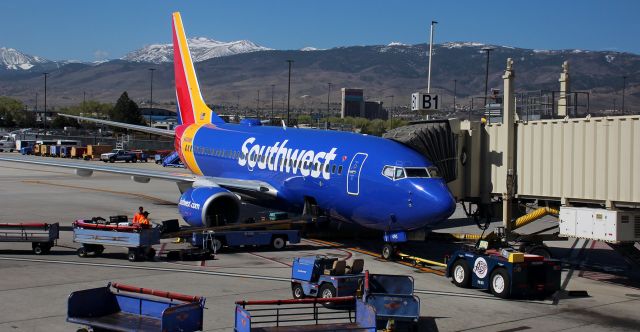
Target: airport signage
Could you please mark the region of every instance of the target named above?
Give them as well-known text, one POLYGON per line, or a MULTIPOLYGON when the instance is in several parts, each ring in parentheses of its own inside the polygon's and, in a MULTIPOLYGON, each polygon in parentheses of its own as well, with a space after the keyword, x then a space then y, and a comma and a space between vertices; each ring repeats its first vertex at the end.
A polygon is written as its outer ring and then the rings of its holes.
POLYGON ((412 102, 411 100, 412 111, 437 111, 439 108, 439 98, 437 94, 433 94, 417 92, 412 94, 412 102))

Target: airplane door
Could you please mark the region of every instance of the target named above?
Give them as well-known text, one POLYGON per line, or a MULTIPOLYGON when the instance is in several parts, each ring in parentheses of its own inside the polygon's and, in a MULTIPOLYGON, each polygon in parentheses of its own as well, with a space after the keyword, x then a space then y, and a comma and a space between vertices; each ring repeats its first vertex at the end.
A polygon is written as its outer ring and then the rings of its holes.
POLYGON ((349 166, 348 171, 347 178, 347 193, 351 195, 359 195, 360 185, 360 175, 362 167, 368 155, 364 153, 357 153, 353 158, 349 166))

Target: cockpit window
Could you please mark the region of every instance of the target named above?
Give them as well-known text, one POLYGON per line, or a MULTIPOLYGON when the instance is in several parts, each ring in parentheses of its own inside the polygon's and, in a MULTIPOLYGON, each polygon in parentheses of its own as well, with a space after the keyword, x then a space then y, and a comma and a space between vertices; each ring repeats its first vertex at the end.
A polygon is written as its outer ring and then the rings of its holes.
POLYGON ((394 175, 394 167, 392 166, 385 166, 383 169, 383 170, 382 174, 386 177, 390 179, 393 179, 394 175))
POLYGON ((397 180, 405 178, 437 178, 441 177, 438 170, 436 166, 424 167, 408 167, 388 166, 384 166, 382 171, 382 175, 392 180, 397 180))
POLYGON ((430 177, 428 172, 426 168, 405 168, 407 178, 426 178, 430 177))

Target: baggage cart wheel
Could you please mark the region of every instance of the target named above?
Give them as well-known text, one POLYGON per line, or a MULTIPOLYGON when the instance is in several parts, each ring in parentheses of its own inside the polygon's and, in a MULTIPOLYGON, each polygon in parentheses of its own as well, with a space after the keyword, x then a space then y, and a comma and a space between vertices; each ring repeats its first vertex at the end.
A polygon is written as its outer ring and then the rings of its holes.
POLYGON ((115 163, 115 158, 110 158, 109 161, 111 163, 115 163))
POLYGON ((139 259, 139 255, 138 254, 137 249, 129 249, 128 254, 128 259, 130 262, 134 262, 138 260, 139 259))
POLYGON ((292 286, 292 294, 294 299, 301 299, 305 297, 304 291, 302 286, 298 283, 294 283, 292 286))
POLYGON ((490 277, 490 289, 494 296, 506 299, 510 296, 511 287, 510 286, 510 278, 506 269, 502 268, 496 268, 492 273, 490 277))
POLYGON ((470 269, 467 262, 463 259, 459 259, 455 261, 451 269, 452 280, 455 285, 462 288, 466 288, 470 287, 471 280, 470 269))
POLYGON ((320 298, 331 298, 336 297, 336 291, 335 287, 331 284, 327 283, 324 283, 320 288, 318 293, 320 298))
POLYGON ((104 246, 100 245, 97 245, 94 250, 94 254, 97 255, 101 255, 104 251, 104 246))
POLYGON ((77 255, 82 258, 87 257, 87 249, 83 246, 77 249, 77 255))
POLYGON ((156 255, 156 253, 155 249, 151 248, 148 249, 146 256, 147 260, 148 260, 152 261, 156 255))
POLYGON ((137 163, 137 159, 135 158, 134 158, 130 161, 133 163, 137 163))
POLYGON ((37 255, 40 255, 44 253, 43 247, 38 243, 33 243, 32 246, 33 253, 37 255))
POLYGON ((277 250, 281 250, 285 248, 286 246, 286 241, 283 237, 279 236, 277 236, 272 239, 271 244, 272 247, 277 250))
POLYGON ((388 260, 393 260, 395 257, 396 251, 396 247, 393 245, 389 243, 385 243, 382 249, 381 256, 383 259, 388 260))

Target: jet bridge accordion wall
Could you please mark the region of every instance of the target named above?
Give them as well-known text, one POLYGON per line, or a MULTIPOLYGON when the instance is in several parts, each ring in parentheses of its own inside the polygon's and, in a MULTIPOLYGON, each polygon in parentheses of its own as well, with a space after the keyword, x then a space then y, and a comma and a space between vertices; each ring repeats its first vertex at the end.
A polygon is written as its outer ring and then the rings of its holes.
MULTIPOLYGON (((616 203, 640 203, 640 116, 621 116, 617 117, 596 117, 518 122, 516 126, 516 193, 518 197, 527 197, 594 202, 607 204, 616 203)), ((494 194, 506 193, 506 170, 502 162, 505 137, 500 123, 484 126, 483 152, 489 164, 484 176, 490 175, 491 182, 487 189, 494 194)))

